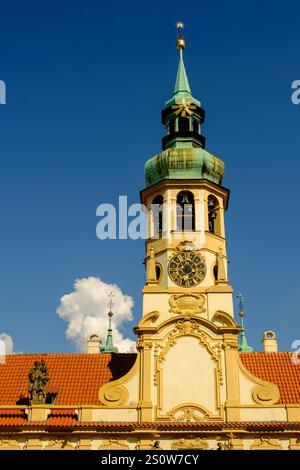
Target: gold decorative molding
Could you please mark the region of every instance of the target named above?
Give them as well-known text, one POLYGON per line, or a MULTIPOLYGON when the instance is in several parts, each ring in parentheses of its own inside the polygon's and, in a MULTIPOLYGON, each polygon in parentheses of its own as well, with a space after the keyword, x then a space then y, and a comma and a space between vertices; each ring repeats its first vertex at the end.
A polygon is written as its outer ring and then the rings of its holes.
POLYGON ((144 332, 149 332, 153 333, 156 331, 156 327, 154 325, 155 321, 156 322, 160 315, 158 311, 152 311, 143 316, 139 323, 133 329, 133 331, 135 335, 139 335, 144 332))
POLYGON ((206 301, 204 296, 200 294, 192 294, 188 292, 176 295, 172 295, 169 299, 169 303, 170 307, 169 312, 174 313, 185 316, 195 315, 200 314, 205 312, 206 310, 204 306, 206 301))
MULTIPOLYGON (((235 340, 240 328, 229 328, 224 329, 218 326, 214 323, 201 315, 193 315, 183 316, 182 320, 188 320, 195 321, 204 328, 208 330, 217 335, 221 335, 220 334, 225 332, 227 340, 231 339, 235 340)), ((176 316, 172 316, 163 321, 157 326, 154 325, 150 327, 142 327, 136 326, 134 330, 135 334, 141 337, 143 333, 144 334, 151 335, 153 338, 153 335, 159 334, 166 328, 173 324, 177 323, 179 319, 176 313, 176 316)))
POLYGON ((207 439, 198 437, 192 437, 190 438, 181 438, 172 442, 172 450, 180 450, 189 449, 194 450, 206 450, 210 449, 208 444, 207 439))
POLYGON ((261 437, 256 439, 255 439, 251 447, 252 450, 281 450, 282 448, 278 441, 278 439, 267 437, 261 437))
POLYGON ((231 338, 229 339, 225 339, 224 345, 224 349, 235 350, 237 351, 238 349, 238 342, 237 338, 231 338))
POLYGON ((124 439, 122 440, 116 437, 110 437, 103 440, 101 444, 98 448, 98 450, 124 450, 128 450, 129 448, 128 442, 124 439))
POLYGON ((258 404, 263 406, 267 406, 276 404, 280 398, 280 394, 279 389, 277 385, 259 378, 254 375, 245 367, 240 358, 238 352, 236 355, 236 359, 238 363, 238 366, 242 373, 249 379, 254 382, 253 387, 251 391, 253 401, 258 404))
MULTIPOLYGON (((125 385, 127 383, 139 372, 140 355, 138 354, 135 362, 133 366, 129 372, 119 379, 107 383, 102 386, 99 391, 99 398, 101 402, 107 407, 115 408, 120 407, 128 403, 129 393, 125 385)), ((133 397, 130 398, 133 400, 133 397)))
POLYGON ((217 311, 216 311, 212 319, 212 322, 217 323, 219 323, 221 327, 238 328, 238 326, 234 320, 231 315, 226 312, 219 310, 217 311))
POLYGON ((139 327, 145 327, 150 326, 154 323, 156 322, 160 315, 158 311, 151 311, 142 317, 142 318, 138 324, 139 327))
POLYGON ((207 418, 208 419, 212 417, 212 415, 206 408, 193 403, 187 403, 175 407, 167 413, 170 420, 174 421, 195 422, 200 421, 207 418))
POLYGON ((136 345, 136 349, 139 351, 146 349, 151 349, 153 345, 152 341, 145 337, 144 335, 140 334, 139 333, 139 337, 136 345))

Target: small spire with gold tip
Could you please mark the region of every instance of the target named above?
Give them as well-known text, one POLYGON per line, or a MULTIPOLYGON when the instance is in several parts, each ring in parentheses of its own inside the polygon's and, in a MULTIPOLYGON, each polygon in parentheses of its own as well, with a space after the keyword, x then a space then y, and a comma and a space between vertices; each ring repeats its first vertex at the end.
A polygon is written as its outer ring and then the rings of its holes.
POLYGON ((253 352, 253 348, 252 347, 248 345, 244 326, 244 298, 240 293, 238 296, 237 294, 237 299, 239 310, 239 315, 241 319, 241 327, 242 327, 240 335, 240 344, 238 350, 240 352, 253 352))
POLYGON ((112 297, 113 299, 114 295, 111 291, 108 296, 109 300, 109 305, 108 303, 109 309, 108 315, 109 319, 109 324, 106 342, 105 346, 101 348, 100 352, 103 353, 114 353, 118 352, 118 348, 113 345, 112 326, 112 320, 113 314, 112 310, 113 304, 112 297))

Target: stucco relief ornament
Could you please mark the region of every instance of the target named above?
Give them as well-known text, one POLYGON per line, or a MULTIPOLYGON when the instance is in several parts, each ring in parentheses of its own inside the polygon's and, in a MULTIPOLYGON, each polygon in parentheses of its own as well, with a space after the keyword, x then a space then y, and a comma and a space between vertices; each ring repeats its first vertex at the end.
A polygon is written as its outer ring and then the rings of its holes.
POLYGON ((170 313, 174 313, 185 316, 197 315, 205 312, 206 310, 204 306, 205 304, 205 297, 200 294, 191 294, 187 292, 187 293, 180 294, 176 295, 172 295, 169 300, 170 309, 169 310, 170 313))
POLYGON ((209 417, 208 413, 207 415, 203 410, 196 409, 198 408, 196 407, 192 405, 192 406, 183 407, 171 410, 168 414, 169 418, 174 421, 181 422, 196 422, 202 420, 209 417))
POLYGON ((229 349, 236 350, 238 349, 238 341, 234 339, 233 340, 229 340, 225 342, 224 347, 225 349, 229 349))
POLYGON ((45 450, 73 450, 75 449, 67 440, 63 439, 55 439, 51 441, 50 441, 45 448, 45 450))
POLYGON ((202 333, 200 329, 199 331, 199 326, 195 320, 189 319, 183 319, 178 321, 174 329, 175 334, 177 331, 181 334, 185 334, 198 333, 199 337, 203 338, 202 337, 202 333))
POLYGON ((18 440, 7 438, 2 438, 4 439, 0 439, 0 448, 1 450, 5 449, 10 450, 15 450, 20 449, 20 444, 16 441, 18 440))
POLYGON ((174 251, 180 251, 178 252, 185 251, 199 251, 196 246, 192 241, 184 240, 185 241, 181 241, 174 249, 174 251))
POLYGON ((254 441, 251 447, 254 450, 278 450, 282 449, 281 445, 279 444, 278 439, 265 436, 254 440, 254 441))
POLYGON ((174 450, 195 449, 203 450, 207 450, 209 447, 207 440, 204 438, 195 437, 197 438, 183 438, 176 440, 172 443, 172 449, 174 450))
POLYGON ((128 443, 126 440, 119 439, 118 437, 110 437, 108 438, 103 440, 102 443, 99 447, 99 449, 116 450, 126 450, 129 448, 128 443))

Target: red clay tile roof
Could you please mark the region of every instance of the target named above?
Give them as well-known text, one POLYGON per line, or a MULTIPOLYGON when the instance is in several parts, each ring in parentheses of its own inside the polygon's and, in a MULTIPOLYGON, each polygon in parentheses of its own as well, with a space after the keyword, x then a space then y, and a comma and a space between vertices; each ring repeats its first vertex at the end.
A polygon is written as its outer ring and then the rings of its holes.
MULTIPOLYGON (((119 378, 128 372, 135 362, 136 354, 43 354, 41 355, 20 355, 6 356, 6 364, 0 364, 0 405, 5 406, 20 404, 28 402, 28 372, 32 367, 35 360, 45 359, 49 372, 50 380, 47 386, 47 393, 57 393, 55 405, 62 408, 53 408, 46 422, 40 423, 28 422, 25 412, 25 407, 0 409, 0 426, 10 427, 77 428, 119 428, 131 430, 139 428, 150 428, 159 427, 163 429, 170 427, 179 427, 219 429, 226 427, 249 429, 282 429, 286 428, 300 430, 300 423, 277 423, 273 422, 263 423, 207 423, 203 422, 195 423, 118 423, 114 422, 78 423, 75 408, 79 405, 100 405, 98 394, 101 386, 111 380, 119 378)), ((255 352, 239 354, 243 363, 255 376, 278 384, 280 391, 280 404, 300 404, 300 364, 294 364, 292 360, 292 353, 267 353, 255 352)))
POLYGON ((27 421, 27 417, 24 409, 0 409, 0 425, 3 426, 23 426, 26 421, 27 421))
POLYGON ((293 353, 287 352, 268 353, 260 352, 254 352, 250 353, 240 353, 240 357, 243 363, 250 372, 260 378, 269 381, 278 385, 280 393, 280 398, 279 403, 284 404, 300 404, 300 364, 295 364, 293 361, 293 353))
POLYGON ((287 429, 290 430, 300 431, 300 422, 280 422, 276 421, 256 422, 214 422, 210 421, 186 422, 167 421, 163 422, 141 422, 137 423, 133 422, 89 422, 85 423, 81 422, 77 422, 74 427, 87 428, 124 428, 128 430, 156 429, 165 430, 177 428, 177 429, 210 430, 236 429, 269 431, 283 431, 287 429))
POLYGON ((278 432, 287 430, 292 431, 300 431, 300 422, 278 422, 274 421, 266 422, 207 422, 203 421, 195 422, 173 422, 175 421, 164 422, 78 422, 72 409, 67 413, 63 413, 59 418, 60 410, 57 414, 56 420, 53 420, 53 412, 46 422, 30 422, 21 417, 13 419, 12 415, 17 413, 18 409, 11 412, 11 419, 4 418, 0 412, 0 429, 3 427, 7 428, 28 429, 34 428, 35 429, 43 428, 43 430, 66 429, 70 431, 86 430, 97 431, 116 431, 120 430, 128 432, 133 432, 137 430, 154 429, 165 431, 177 429, 179 430, 204 431, 208 431, 233 430, 238 429, 251 431, 272 432, 278 432))
POLYGON ((33 366, 35 360, 45 359, 50 379, 47 385, 46 393, 56 393, 55 405, 79 405, 83 404, 96 405, 100 404, 99 397, 99 391, 101 386, 111 380, 118 379, 127 373, 132 368, 137 354, 25 354, 23 355, 16 355, 6 356, 5 360, 5 364, 0 364, 0 405, 7 405, 26 404, 29 395, 27 390, 29 381, 28 376, 29 371, 33 366))
POLYGON ((48 417, 47 422, 47 426, 55 427, 56 426, 61 426, 68 427, 72 426, 76 423, 77 417, 74 410, 69 410, 71 409, 65 410, 60 410, 54 409, 48 417))

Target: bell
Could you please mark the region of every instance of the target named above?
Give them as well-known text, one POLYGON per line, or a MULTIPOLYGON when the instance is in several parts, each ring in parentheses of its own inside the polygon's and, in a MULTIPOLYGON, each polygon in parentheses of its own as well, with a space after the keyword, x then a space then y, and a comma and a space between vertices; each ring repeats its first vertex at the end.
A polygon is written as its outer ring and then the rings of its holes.
POLYGON ((213 198, 209 197, 208 200, 208 208, 211 212, 212 211, 216 208, 216 204, 213 198))
POLYGON ((189 202, 188 197, 186 193, 185 192, 182 196, 181 204, 189 204, 189 202))

